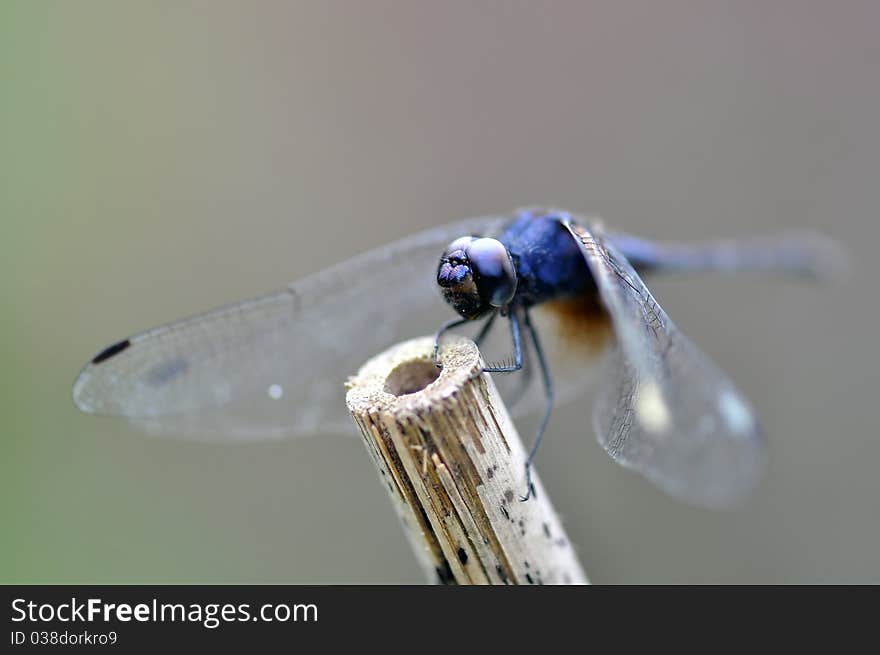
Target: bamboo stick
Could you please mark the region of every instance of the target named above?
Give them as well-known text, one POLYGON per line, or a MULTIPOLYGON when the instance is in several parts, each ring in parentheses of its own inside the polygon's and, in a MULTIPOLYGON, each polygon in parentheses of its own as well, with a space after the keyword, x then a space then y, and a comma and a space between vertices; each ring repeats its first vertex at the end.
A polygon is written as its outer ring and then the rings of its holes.
POLYGON ((490 375, 482 373, 482 360, 474 342, 455 336, 444 341, 442 352, 443 370, 435 369, 431 359, 432 340, 426 337, 398 344, 366 363, 348 383, 347 404, 387 489, 415 554, 431 581, 444 584, 585 584, 589 582, 537 475, 533 470, 534 495, 529 501, 519 501, 525 487, 524 465, 526 452, 490 375))

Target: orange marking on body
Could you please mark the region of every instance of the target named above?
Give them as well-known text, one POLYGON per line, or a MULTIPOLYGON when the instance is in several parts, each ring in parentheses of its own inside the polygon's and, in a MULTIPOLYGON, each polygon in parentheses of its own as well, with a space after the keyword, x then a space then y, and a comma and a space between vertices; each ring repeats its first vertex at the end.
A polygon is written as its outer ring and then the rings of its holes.
POLYGON ((595 293, 581 296, 549 301, 534 308, 552 318, 559 340, 567 347, 593 356, 602 352, 612 337, 612 330, 610 318, 595 293))

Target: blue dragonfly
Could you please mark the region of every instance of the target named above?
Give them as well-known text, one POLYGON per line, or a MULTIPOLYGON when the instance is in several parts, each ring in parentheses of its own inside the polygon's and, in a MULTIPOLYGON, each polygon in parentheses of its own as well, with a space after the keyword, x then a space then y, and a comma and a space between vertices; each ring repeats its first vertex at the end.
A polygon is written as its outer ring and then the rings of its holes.
POLYGON ((148 432, 208 439, 251 440, 352 430, 342 395, 344 379, 372 355, 400 340, 435 329, 434 362, 442 367, 442 334, 469 323, 481 326, 475 340, 485 349, 498 317, 508 321, 511 358, 485 365, 488 373, 522 372, 516 385, 500 385, 520 413, 544 407, 526 464, 525 500, 531 494, 530 469, 555 404, 580 397, 589 386, 597 387, 591 421, 599 442, 616 462, 640 473, 672 497, 701 506, 725 506, 739 502, 760 480, 766 456, 765 437, 750 405, 725 374, 676 327, 648 290, 641 277, 673 272, 754 271, 820 279, 839 269, 844 257, 834 242, 813 232, 692 244, 655 242, 618 232, 606 232, 601 221, 559 210, 531 208, 508 215, 475 218, 431 229, 386 245, 295 282, 281 290, 142 332, 103 349, 82 369, 73 387, 74 403, 84 412, 125 417, 148 432), (458 315, 446 321, 441 295, 458 315), (531 372, 539 371, 540 386, 531 372))

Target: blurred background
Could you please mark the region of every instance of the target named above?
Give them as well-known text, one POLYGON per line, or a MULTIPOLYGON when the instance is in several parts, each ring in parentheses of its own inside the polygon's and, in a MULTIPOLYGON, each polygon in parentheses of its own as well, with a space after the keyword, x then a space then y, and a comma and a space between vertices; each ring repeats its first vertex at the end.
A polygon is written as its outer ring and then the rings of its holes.
POLYGON ((101 347, 135 331, 269 290, 404 234, 463 217, 545 202, 604 217, 609 225, 645 236, 683 239, 772 233, 795 227, 821 228, 850 247, 856 274, 846 283, 822 287, 753 277, 656 280, 650 286, 676 323, 724 368, 754 403, 769 435, 771 459, 767 480, 743 510, 718 513, 679 505, 612 463, 586 429, 589 401, 557 410, 537 467, 595 582, 880 582, 880 563, 877 302, 880 183, 879 3, 873 2, 339 2, 264 2, 125 3, 80 1, 0 3, 0 291, 4 302, 0 324, 0 582, 187 582, 406 583, 423 580, 362 444, 350 435, 234 447, 147 438, 121 421, 82 415, 71 406, 70 387, 81 365, 101 347))

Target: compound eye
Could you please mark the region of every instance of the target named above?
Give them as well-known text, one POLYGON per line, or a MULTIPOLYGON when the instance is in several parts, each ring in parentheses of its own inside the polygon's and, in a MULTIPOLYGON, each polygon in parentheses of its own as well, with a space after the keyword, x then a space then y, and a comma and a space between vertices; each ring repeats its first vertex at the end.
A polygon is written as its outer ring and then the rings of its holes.
POLYGON ((471 243, 476 240, 475 237, 469 236, 465 236, 457 239, 450 244, 446 249, 444 253, 444 257, 447 258, 460 256, 464 256, 464 254, 471 243))
POLYGON ((516 271, 510 255, 502 243, 495 239, 489 238, 479 238, 474 240, 467 246, 466 253, 474 274, 475 281, 481 297, 484 301, 495 307, 500 307, 510 302, 515 294, 517 283, 516 271))

